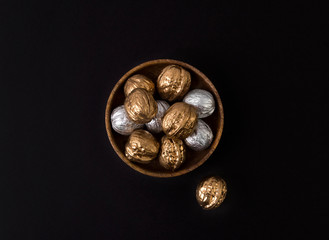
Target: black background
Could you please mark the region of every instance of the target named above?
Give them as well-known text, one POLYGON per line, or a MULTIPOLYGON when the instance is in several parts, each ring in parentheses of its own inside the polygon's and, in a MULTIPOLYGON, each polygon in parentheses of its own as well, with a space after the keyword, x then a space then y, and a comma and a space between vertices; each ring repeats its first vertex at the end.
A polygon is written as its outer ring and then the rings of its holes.
POLYGON ((217 2, 201 1, 178 2, 172 1, 147 2, 133 1, 22 1, 9 0, 0 2, 0 107, 1 114, 0 189, 0 239, 212 239, 327 239, 328 216, 327 205, 328 186, 324 184, 327 178, 329 109, 328 102, 328 40, 325 36, 328 30, 327 9, 316 2, 290 4, 277 2, 221 1, 217 2), (198 68, 212 80, 222 98, 225 114, 224 132, 218 148, 205 164, 191 173, 173 179, 161 179, 145 176, 129 168, 118 158, 110 145, 105 131, 104 116, 106 101, 117 80, 131 68, 145 61, 160 58, 170 58, 184 61, 198 68), (195 187, 205 175, 221 175, 228 183, 228 195, 222 206, 213 211, 202 211, 195 199, 195 187))

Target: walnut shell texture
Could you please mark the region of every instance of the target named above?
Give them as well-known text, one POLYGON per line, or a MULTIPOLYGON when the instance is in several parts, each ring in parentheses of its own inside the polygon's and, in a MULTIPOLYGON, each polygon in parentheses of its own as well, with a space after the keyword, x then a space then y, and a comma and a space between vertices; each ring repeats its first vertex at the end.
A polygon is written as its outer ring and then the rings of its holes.
POLYGON ((158 92, 162 99, 170 101, 178 100, 180 99, 186 94, 190 87, 191 83, 191 77, 190 73, 181 67, 177 65, 170 65, 166 67, 165 67, 162 71, 158 77, 157 82, 157 86, 158 92))
POLYGON ((141 124, 147 123, 148 122, 152 120, 156 115, 158 109, 157 108, 157 104, 152 95, 147 91, 145 89, 137 88, 132 91, 126 98, 124 104, 124 106, 129 118, 136 123, 141 124))
POLYGON ((132 76, 126 81, 126 82, 124 86, 124 91, 126 98, 134 89, 139 88, 141 88, 147 90, 149 93, 154 94, 155 89, 155 85, 152 80, 145 76, 140 74, 136 74, 132 76))
POLYGON ((152 134, 145 130, 144 130, 138 129, 140 130, 136 130, 130 135, 125 147, 125 156, 131 161, 133 161, 141 163, 148 163, 153 160, 157 156, 159 149, 159 144, 152 134))
POLYGON ((185 138, 192 134, 197 124, 198 119, 197 117, 197 113, 196 109, 192 106, 183 102, 177 102, 170 107, 165 114, 162 120, 162 127, 165 134, 170 137, 175 137, 181 139, 185 138))
POLYGON ((201 181, 197 187, 196 192, 196 197, 199 204, 203 209, 208 210, 216 208, 223 202, 226 196, 227 190, 226 182, 221 178, 216 176, 213 176, 201 181))
POLYGON ((186 158, 186 152, 184 144, 182 140, 175 138, 170 138, 166 136, 163 136, 161 140, 161 148, 159 158, 160 165, 167 169, 174 171, 179 168, 186 158))

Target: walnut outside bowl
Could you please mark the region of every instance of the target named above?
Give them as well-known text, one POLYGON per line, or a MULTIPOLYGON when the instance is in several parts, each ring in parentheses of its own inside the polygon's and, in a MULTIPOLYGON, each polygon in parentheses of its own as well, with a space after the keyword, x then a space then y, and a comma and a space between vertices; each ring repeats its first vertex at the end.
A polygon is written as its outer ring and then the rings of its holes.
MULTIPOLYGON (((207 77, 196 68, 186 63, 180 61, 167 59, 160 59, 143 63, 135 67, 122 76, 121 78, 114 87, 108 99, 106 107, 105 118, 106 130, 111 144, 117 154, 125 163, 138 172, 155 177, 173 177, 182 175, 195 169, 201 165, 209 158, 216 148, 222 135, 224 120, 223 106, 219 95, 215 87, 207 77), (112 110, 118 106, 123 104, 125 99, 124 90, 124 84, 128 78, 135 74, 142 74, 150 78, 156 84, 158 75, 161 73, 162 69, 171 64, 180 65, 191 73, 191 85, 190 90, 198 88, 211 92, 214 97, 216 104, 216 109, 212 115, 203 119, 212 129, 214 136, 213 142, 210 147, 202 151, 197 152, 186 147, 186 161, 174 172, 164 169, 159 163, 157 158, 149 164, 141 164, 129 161, 125 156, 125 145, 129 136, 124 136, 117 133, 112 129, 111 124, 110 117, 112 110)), ((154 135, 159 142, 164 133, 154 135)), ((156 100, 161 99, 156 92, 154 96, 156 100)), ((169 104, 172 105, 174 101, 169 104)))

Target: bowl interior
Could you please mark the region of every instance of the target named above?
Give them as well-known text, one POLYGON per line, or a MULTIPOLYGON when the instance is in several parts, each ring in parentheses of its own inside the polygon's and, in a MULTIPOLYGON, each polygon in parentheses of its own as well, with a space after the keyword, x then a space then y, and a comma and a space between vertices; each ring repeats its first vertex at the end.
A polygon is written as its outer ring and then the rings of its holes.
MULTIPOLYGON (((157 177, 171 177, 181 175, 193 170, 205 162, 215 149, 217 146, 221 136, 223 128, 223 108, 220 98, 216 89, 207 77, 195 68, 183 62, 166 59, 162 59, 144 63, 132 69, 121 78, 115 86, 111 93, 107 103, 105 119, 106 127, 109 139, 114 149, 120 158, 127 164, 134 169, 144 174, 157 177), (135 74, 142 74, 150 78, 156 85, 157 77, 161 73, 162 69, 171 64, 178 64, 190 72, 191 76, 191 86, 190 90, 198 88, 206 90, 212 93, 215 99, 216 105, 214 113, 210 116, 202 119, 208 124, 212 130, 214 135, 214 139, 210 147, 202 151, 194 151, 186 147, 186 160, 177 171, 173 172, 165 169, 160 165, 157 159, 148 164, 142 164, 129 161, 124 155, 125 149, 125 145, 129 136, 124 136, 117 133, 111 127, 110 115, 113 109, 123 104, 125 99, 124 92, 124 84, 129 77, 135 74)), ((164 134, 162 131, 160 134, 153 134, 159 142, 164 134)), ((155 100, 161 100, 157 92, 154 95, 155 100)), ((167 102, 171 105, 175 102, 167 102)))

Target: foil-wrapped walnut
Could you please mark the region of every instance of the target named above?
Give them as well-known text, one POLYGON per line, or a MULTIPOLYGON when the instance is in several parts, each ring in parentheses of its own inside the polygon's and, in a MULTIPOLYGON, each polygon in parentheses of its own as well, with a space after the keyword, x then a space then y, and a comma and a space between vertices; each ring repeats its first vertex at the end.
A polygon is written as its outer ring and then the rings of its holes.
POLYGON ((167 110, 170 106, 166 101, 161 100, 157 100, 158 107, 158 111, 155 117, 149 122, 145 124, 146 128, 152 133, 160 133, 162 130, 162 118, 167 110))
POLYGON ((190 148, 195 151, 201 151, 207 148, 211 145, 213 138, 213 133, 211 129, 208 124, 203 121, 202 119, 198 119, 198 122, 195 130, 190 136, 185 139, 185 144, 190 148))
POLYGON ((140 130, 135 130, 129 137, 128 141, 125 147, 125 156, 131 161, 133 161, 141 163, 148 163, 153 160, 157 156, 159 149, 159 144, 152 134, 145 130, 142 130, 138 129, 140 130))
POLYGON ((186 152, 184 144, 182 140, 176 138, 172 138, 165 136, 163 136, 161 140, 161 148, 159 158, 160 165, 167 169, 174 171, 179 168, 186 158, 186 152))
POLYGON ((195 89, 191 91, 184 97, 183 102, 192 105, 197 109, 199 119, 200 118, 204 118, 209 116, 214 112, 215 108, 215 101, 211 93, 208 91, 201 89, 195 89))
POLYGON ((162 99, 164 99, 170 101, 178 100, 180 99, 186 94, 190 87, 191 83, 191 77, 190 73, 181 67, 177 65, 170 65, 166 67, 162 70, 162 71, 158 77, 157 82, 157 86, 158 92, 162 99))
POLYGON ((165 114, 162 120, 162 127, 165 134, 170 137, 175 137, 181 139, 188 137, 194 130, 197 124, 198 119, 196 109, 192 106, 183 102, 177 102, 170 107, 165 114))
POLYGON ((129 119, 123 105, 116 107, 112 112, 110 117, 111 119, 111 125, 114 131, 120 134, 125 135, 129 135, 136 129, 142 128, 143 126, 143 124, 137 124, 129 119))
POLYGON ((124 106, 129 118, 133 121, 138 124, 142 124, 146 123, 150 121, 156 116, 157 110, 157 104, 152 95, 147 91, 145 89, 137 88, 132 91, 126 98, 124 104, 124 106))
POLYGON ((216 208, 223 202, 226 196, 227 190, 226 182, 221 178, 216 176, 212 177, 210 177, 205 179, 198 184, 196 191, 196 198, 199 204, 203 209, 208 210, 216 208))
POLYGON ((149 92, 149 93, 154 94, 155 89, 155 85, 152 80, 145 76, 140 74, 138 74, 131 76, 126 82, 124 88, 124 92, 126 97, 135 89, 140 88, 144 89, 149 92))

